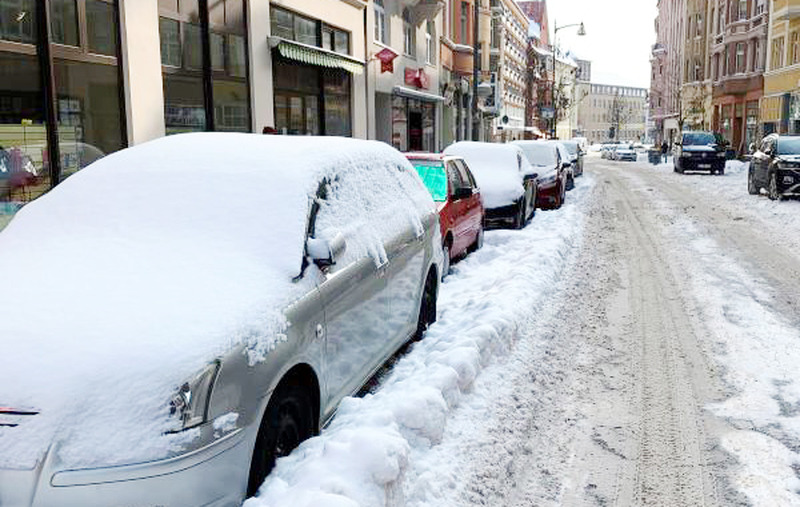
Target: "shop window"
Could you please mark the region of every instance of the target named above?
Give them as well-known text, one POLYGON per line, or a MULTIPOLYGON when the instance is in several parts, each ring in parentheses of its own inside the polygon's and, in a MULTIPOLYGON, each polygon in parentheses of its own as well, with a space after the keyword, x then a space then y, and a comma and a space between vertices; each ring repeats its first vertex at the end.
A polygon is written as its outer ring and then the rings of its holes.
POLYGON ((76 0, 51 0, 50 4, 51 34, 51 40, 56 43, 73 46, 79 46, 77 9, 76 0))
POLYGON ((35 0, 4 0, 0 2, 0 40, 32 44, 36 42, 35 0))
MULTIPOLYGON (((249 87, 247 77, 247 49, 245 37, 245 16, 243 0, 220 0, 208 3, 207 26, 205 20, 200 20, 198 0, 180 1, 176 7, 173 0, 159 0, 161 19, 162 69, 164 84, 165 108, 165 121, 168 134, 192 131, 216 130, 221 131, 250 131, 249 87), (203 53, 204 36, 209 46, 210 58, 206 62, 203 53)), ((294 20, 290 17, 283 20, 283 27, 291 27, 294 20)), ((279 17, 275 16, 272 21, 274 31, 279 17)))

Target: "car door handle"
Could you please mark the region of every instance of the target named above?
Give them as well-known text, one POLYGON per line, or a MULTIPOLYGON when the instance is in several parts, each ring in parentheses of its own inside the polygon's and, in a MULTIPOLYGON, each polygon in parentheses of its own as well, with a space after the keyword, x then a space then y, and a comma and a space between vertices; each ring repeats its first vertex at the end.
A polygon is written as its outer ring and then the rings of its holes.
POLYGON ((315 333, 318 340, 322 340, 324 337, 325 333, 324 328, 321 324, 317 324, 315 333))
POLYGON ((385 278, 388 268, 389 262, 387 261, 382 264, 376 267, 376 273, 378 278, 385 278))

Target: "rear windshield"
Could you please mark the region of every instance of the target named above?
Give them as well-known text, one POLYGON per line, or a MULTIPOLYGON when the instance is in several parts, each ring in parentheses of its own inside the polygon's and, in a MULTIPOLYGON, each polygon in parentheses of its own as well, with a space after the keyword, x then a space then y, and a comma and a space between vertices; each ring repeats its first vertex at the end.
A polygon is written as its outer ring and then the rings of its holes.
POLYGON ((779 137, 778 139, 777 148, 778 154, 800 154, 800 137, 779 137))
POLYGON ((539 166, 548 166, 556 164, 555 151, 554 146, 541 143, 525 143, 520 145, 529 161, 532 165, 539 166))
POLYGON ((447 200, 447 174, 444 165, 438 162, 424 161, 416 161, 412 160, 411 162, 425 185, 431 194, 435 202, 443 202, 447 200))
POLYGON ((699 132, 697 133, 687 133, 683 134, 683 145, 688 146, 704 146, 708 145, 717 144, 717 141, 715 137, 712 133, 699 132))

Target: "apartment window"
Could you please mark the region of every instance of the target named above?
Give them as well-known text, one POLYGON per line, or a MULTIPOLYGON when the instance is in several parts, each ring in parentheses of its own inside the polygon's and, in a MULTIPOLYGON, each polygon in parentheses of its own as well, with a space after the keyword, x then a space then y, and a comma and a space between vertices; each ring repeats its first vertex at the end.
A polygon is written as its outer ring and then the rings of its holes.
POLYGON ((794 65, 800 63, 800 32, 795 31, 790 34, 790 51, 791 65, 794 65))
POLYGON ((350 33, 327 25, 322 24, 321 30, 322 38, 322 48, 342 54, 349 55, 350 53, 350 33))
POLYGON ((428 20, 426 24, 426 31, 425 35, 426 41, 426 62, 429 64, 435 64, 435 26, 433 20, 428 20))
POLYGON ((765 12, 766 8, 765 9, 766 0, 757 0, 756 7, 756 15, 759 15, 765 12))
POLYGON ((702 66, 700 60, 695 60, 694 71, 694 80, 697 81, 701 81, 703 80, 702 71, 702 66))
POLYGON ((755 42, 754 57, 754 71, 762 71, 764 68, 764 63, 762 54, 763 52, 762 40, 758 38, 755 42))
POLYGON ((737 43, 736 48, 735 73, 742 73, 746 71, 745 64, 746 60, 745 59, 745 43, 737 43))
POLYGON ((374 5, 375 23, 375 40, 387 45, 388 38, 386 28, 386 14, 384 4, 384 0, 374 0, 373 5, 374 5))
POLYGON ((738 5, 738 20, 746 20, 748 17, 747 8, 748 4, 748 0, 739 0, 738 5))
POLYGON ((782 36, 773 40, 772 45, 771 59, 772 63, 772 69, 777 69, 783 67, 784 45, 784 37, 782 36))
POLYGON ((415 28, 412 22, 410 11, 406 8, 404 9, 402 14, 403 24, 404 46, 404 52, 406 55, 415 56, 416 43, 415 28))
POLYGON ((696 37, 701 37, 703 34, 703 18, 701 13, 697 13, 696 16, 695 24, 696 32, 695 31, 696 37))
POLYGON ((725 10, 721 8, 720 7, 719 14, 718 34, 722 34, 724 30, 725 26, 725 10))
POLYGON ((470 5, 468 1, 461 1, 460 20, 460 44, 469 44, 468 24, 470 5))
POLYGON ((50 4, 50 13, 51 21, 50 26, 52 42, 66 45, 75 46, 79 46, 77 4, 76 0, 53 0, 50 4))

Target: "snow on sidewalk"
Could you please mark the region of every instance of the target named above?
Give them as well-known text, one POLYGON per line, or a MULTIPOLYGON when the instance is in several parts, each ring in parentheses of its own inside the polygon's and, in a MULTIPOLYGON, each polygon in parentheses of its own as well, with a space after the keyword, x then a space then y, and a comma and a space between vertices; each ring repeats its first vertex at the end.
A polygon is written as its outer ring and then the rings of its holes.
POLYGON ((438 302, 439 318, 426 334, 396 365, 378 390, 362 398, 348 398, 343 401, 335 418, 320 436, 308 440, 289 456, 280 460, 255 497, 245 502, 245 507, 312 506, 344 507, 406 505, 404 482, 408 479, 418 485, 413 495, 417 501, 435 497, 436 484, 415 480, 433 473, 438 476, 451 476, 458 467, 457 458, 443 462, 434 452, 441 441, 453 412, 471 396, 492 396, 491 392, 472 390, 476 377, 501 356, 512 352, 520 339, 526 338, 525 330, 532 316, 553 294, 572 250, 578 248, 585 215, 584 201, 594 183, 590 174, 578 180, 576 189, 568 194, 567 203, 561 210, 537 213, 531 224, 522 231, 491 231, 486 234, 484 247, 457 264, 441 288, 438 302))

